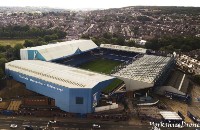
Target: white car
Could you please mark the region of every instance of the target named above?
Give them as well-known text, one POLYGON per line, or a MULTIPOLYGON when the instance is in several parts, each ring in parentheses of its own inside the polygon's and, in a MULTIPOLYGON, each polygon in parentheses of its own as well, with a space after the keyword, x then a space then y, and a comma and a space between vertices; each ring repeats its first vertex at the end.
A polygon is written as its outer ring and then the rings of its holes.
POLYGON ((17 124, 12 124, 11 123, 10 128, 17 128, 18 127, 17 124))
POLYGON ((101 126, 97 124, 94 124, 91 126, 95 129, 100 129, 101 127, 101 126))
POLYGON ((52 123, 52 124, 56 123, 56 120, 51 120, 47 123, 52 123))

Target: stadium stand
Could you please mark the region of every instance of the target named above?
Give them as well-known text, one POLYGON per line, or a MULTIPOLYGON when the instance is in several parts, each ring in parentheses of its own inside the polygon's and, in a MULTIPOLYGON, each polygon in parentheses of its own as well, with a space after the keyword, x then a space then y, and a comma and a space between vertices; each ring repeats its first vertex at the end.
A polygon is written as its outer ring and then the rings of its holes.
POLYGON ((101 58, 117 61, 123 62, 132 61, 138 54, 139 53, 132 52, 128 52, 117 50, 113 50, 109 49, 99 48, 100 49, 95 49, 90 51, 68 57, 67 57, 63 59, 54 60, 53 62, 66 65, 73 66, 78 66, 84 63, 88 62, 97 58, 101 58))
POLYGON ((120 61, 124 62, 127 61, 131 60, 139 53, 131 52, 127 52, 119 50, 114 50, 101 48, 100 50, 102 54, 102 57, 108 59, 120 61))
POLYGON ((0 102, 0 110, 4 110, 7 109, 10 103, 9 101, 2 101, 4 102, 0 102))
POLYGON ((22 101, 20 100, 18 101, 11 101, 7 109, 7 110, 11 110, 15 111, 19 110, 19 108, 22 103, 22 101))
POLYGON ((186 75, 185 77, 184 75, 185 74, 179 71, 173 71, 170 75, 170 76, 167 83, 166 82, 166 86, 171 86, 182 92, 186 94, 188 89, 189 83, 189 81, 186 75))
POLYGON ((94 56, 90 53, 92 52, 85 52, 85 53, 78 55, 73 55, 73 56, 62 59, 60 59, 53 61, 53 62, 65 65, 74 66, 78 66, 86 62, 88 62, 96 58, 98 56, 94 56))
POLYGON ((123 66, 118 67, 118 69, 114 69, 116 70, 112 72, 112 75, 124 81, 125 81, 126 86, 126 90, 137 90, 152 87, 155 85, 157 86, 158 85, 162 84, 162 81, 166 78, 168 74, 168 70, 173 64, 173 58, 167 57, 158 56, 148 55, 144 55, 143 57, 139 58, 130 64, 123 66))
POLYGON ((129 52, 141 53, 145 54, 147 50, 148 49, 140 48, 133 47, 123 46, 118 45, 106 44, 101 44, 100 46, 101 48, 105 48, 115 50, 119 50, 129 52))
MULTIPOLYGON (((151 55, 146 55, 147 50, 143 48, 104 44, 99 47, 91 40, 73 40, 75 41, 70 41, 29 48, 21 49, 20 52, 21 60, 18 60, 6 63, 6 72, 7 76, 25 84, 27 89, 31 90, 56 100, 55 101, 55 106, 59 107, 60 109, 68 112, 84 114, 94 112, 97 103, 100 99, 100 93, 117 77, 125 82, 127 91, 134 91, 161 85, 168 75, 169 71, 173 64, 174 59, 170 57, 155 56, 151 55), (118 61, 118 66, 112 71, 111 76, 101 74, 76 68, 70 66, 79 66, 94 59, 98 58, 102 60, 101 62, 106 59, 118 61)), ((14 109, 11 105, 8 109, 14 109)), ((32 103, 37 101, 30 100, 32 103)), ((45 103, 42 100, 41 103, 45 103)))
POLYGON ((99 47, 91 40, 71 40, 73 41, 59 42, 61 43, 51 44, 40 46, 34 47, 22 49, 20 50, 20 54, 21 60, 34 60, 51 61, 56 60, 62 58, 60 59, 67 57, 89 51, 99 47))
MULTIPOLYGON (((15 60, 17 61, 13 61, 6 64, 6 68, 13 71, 19 72, 22 74, 28 75, 39 78, 46 81, 53 82, 62 86, 76 88, 82 87, 83 88, 90 88, 95 86, 93 84, 106 80, 112 79, 113 77, 108 76, 92 72, 87 71, 85 70, 79 69, 72 67, 60 65, 48 62, 44 62, 36 60, 26 61, 28 60, 15 60), (86 78, 88 78, 88 80, 86 83, 86 78), (78 80, 76 79, 79 78, 78 80), (83 77, 84 75, 84 79, 83 77), (91 79, 92 77, 92 81, 91 79)), ((21 77, 22 79, 25 77, 21 77)))
POLYGON ((57 64, 49 62, 42 61, 36 60, 16 60, 6 64, 6 73, 14 79, 18 81, 26 84, 26 88, 51 98, 55 99, 55 105, 61 109, 68 112, 79 113, 92 113, 100 97, 100 92, 106 87, 110 84, 115 77, 105 75, 84 70, 72 67, 57 64), (79 109, 80 106, 83 109, 79 109))

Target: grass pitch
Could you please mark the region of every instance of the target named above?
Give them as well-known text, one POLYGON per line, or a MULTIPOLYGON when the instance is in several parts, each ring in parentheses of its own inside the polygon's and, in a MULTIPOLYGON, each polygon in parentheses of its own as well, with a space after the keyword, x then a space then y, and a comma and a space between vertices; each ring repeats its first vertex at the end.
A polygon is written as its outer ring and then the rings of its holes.
POLYGON ((114 67, 118 66, 118 65, 122 63, 118 61, 116 61, 105 59, 96 59, 92 61, 91 61, 81 65, 80 67, 79 65, 80 68, 92 71, 101 73, 110 74, 110 73, 114 67))
POLYGON ((4 46, 9 45, 13 47, 17 44, 24 44, 24 41, 26 40, 22 39, 0 39, 0 45, 4 46))
MULTIPOLYGON (((81 65, 80 67, 79 65, 80 68, 96 72, 100 73, 109 74, 110 74, 110 73, 114 67, 115 67, 122 63, 123 62, 117 61, 116 61, 105 59, 96 59, 92 61, 91 61, 81 65)), ((111 92, 111 91, 117 87, 117 86, 123 82, 122 80, 116 79, 111 83, 111 84, 106 87, 103 91, 107 93, 111 92)))

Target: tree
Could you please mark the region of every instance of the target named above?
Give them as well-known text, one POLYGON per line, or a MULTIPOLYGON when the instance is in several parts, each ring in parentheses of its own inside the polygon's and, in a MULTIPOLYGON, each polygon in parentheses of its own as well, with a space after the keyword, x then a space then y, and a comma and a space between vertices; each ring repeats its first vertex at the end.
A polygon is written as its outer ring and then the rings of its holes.
POLYGON ((182 45, 181 47, 181 51, 186 52, 187 52, 191 51, 191 47, 188 45, 182 45))
POLYGON ((3 69, 1 67, 0 70, 0 79, 1 79, 5 76, 4 73, 3 69))
POLYGON ((133 32, 135 36, 136 37, 139 33, 139 27, 137 26, 133 28, 133 32))
POLYGON ((103 37, 107 39, 111 39, 112 38, 112 34, 107 32, 103 34, 103 37))
POLYGON ((38 41, 36 40, 34 44, 34 46, 36 46, 47 45, 47 43, 43 41, 38 41))
POLYGON ((19 59, 20 59, 20 49, 24 48, 23 47, 23 45, 21 44, 16 44, 13 49, 14 49, 14 58, 19 59))
POLYGON ((43 41, 45 40, 41 37, 39 37, 38 36, 37 41, 43 41))
MULTIPOLYGON (((63 31, 58 29, 45 29, 37 28, 35 27, 31 28, 27 25, 23 26, 15 25, 17 26, 9 26, 1 28, 0 29, 0 38, 14 38, 12 37, 17 38, 31 38, 44 37, 46 35, 51 35, 56 34, 53 36, 57 38, 55 39, 61 39, 65 38, 66 34, 67 33, 63 31)), ((55 40, 54 38, 53 40, 55 40)))
POLYGON ((0 52, 5 52, 6 50, 5 46, 0 45, 0 52))
POLYGON ((33 47, 34 45, 33 41, 31 40, 25 40, 24 45, 23 43, 24 47, 33 47))
POLYGON ((126 41, 125 45, 131 47, 135 46, 135 41, 131 40, 127 42, 126 41))
POLYGON ((172 37, 168 37, 154 38, 147 42, 145 46, 146 46, 147 49, 158 50, 166 50, 170 52, 171 51, 177 50, 181 49, 182 52, 188 52, 192 50, 200 49, 200 38, 193 36, 189 36, 185 37, 181 36, 174 36, 172 37))
POLYGON ((14 55, 14 49, 12 48, 10 48, 6 50, 6 56, 9 62, 10 61, 15 59, 13 55, 14 55))
POLYGON ((90 39, 89 35, 86 35, 84 34, 80 37, 83 39, 90 39))
POLYGON ((151 21, 153 20, 147 16, 137 16, 137 20, 142 22, 151 21))
POLYGON ((5 64, 7 61, 7 59, 5 58, 0 58, 0 68, 4 70, 5 70, 5 64))
POLYGON ((49 35, 45 35, 44 38, 45 42, 47 42, 51 41, 51 36, 49 35))
POLYGON ((117 39, 116 44, 120 45, 124 45, 125 41, 125 38, 121 36, 120 35, 117 39))
POLYGON ((161 48, 160 49, 160 50, 168 52, 172 52, 170 53, 174 52, 175 49, 174 49, 173 45, 167 45, 169 46, 165 46, 161 48))
POLYGON ((113 44, 115 44, 117 42, 117 38, 112 38, 111 40, 110 38, 110 43, 113 44))
POLYGON ((62 39, 66 37, 67 33, 62 31, 57 31, 56 35, 57 35, 59 39, 62 39))
POLYGON ((58 35, 57 34, 53 34, 52 36, 51 34, 51 40, 57 40, 58 39, 58 35))

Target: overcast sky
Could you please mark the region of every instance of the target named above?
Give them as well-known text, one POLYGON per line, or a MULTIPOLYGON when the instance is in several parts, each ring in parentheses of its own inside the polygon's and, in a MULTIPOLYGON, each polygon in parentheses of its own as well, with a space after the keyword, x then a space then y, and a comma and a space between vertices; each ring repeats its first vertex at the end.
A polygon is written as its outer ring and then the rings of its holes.
POLYGON ((91 8, 116 8, 128 6, 135 6, 140 5, 155 6, 193 6, 200 7, 200 0, 1 0, 0 2, 0 6, 37 6, 35 7, 41 6, 57 8, 72 9, 91 8))

